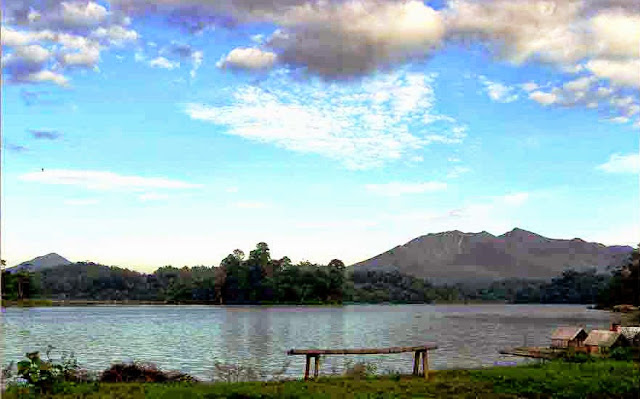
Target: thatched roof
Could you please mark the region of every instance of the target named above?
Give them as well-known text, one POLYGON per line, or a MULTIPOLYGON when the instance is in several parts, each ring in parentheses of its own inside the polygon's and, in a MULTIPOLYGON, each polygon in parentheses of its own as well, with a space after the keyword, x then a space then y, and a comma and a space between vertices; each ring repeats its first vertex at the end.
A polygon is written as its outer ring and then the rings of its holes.
POLYGON ((617 332, 605 330, 592 330, 589 334, 587 338, 584 343, 586 345, 591 345, 601 347, 610 347, 620 338, 621 334, 617 332))
POLYGON ((580 327, 557 327, 553 332, 551 338, 553 340, 572 340, 576 338, 581 331, 584 331, 584 329, 580 327))
POLYGON ((629 340, 633 340, 634 338, 639 337, 640 339, 640 326, 635 326, 631 327, 620 327, 620 332, 625 338, 629 340))

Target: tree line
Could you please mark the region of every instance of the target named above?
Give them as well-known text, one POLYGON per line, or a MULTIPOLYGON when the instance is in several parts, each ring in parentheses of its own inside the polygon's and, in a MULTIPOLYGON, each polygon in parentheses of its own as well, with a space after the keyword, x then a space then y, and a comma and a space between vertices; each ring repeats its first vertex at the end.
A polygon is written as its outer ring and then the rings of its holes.
POLYGON ((605 307, 623 303, 638 305, 638 252, 636 248, 624 263, 614 267, 609 274, 598 274, 595 269, 584 271, 569 269, 550 281, 523 279, 507 279, 493 282, 482 288, 461 283, 435 286, 427 280, 406 275, 396 270, 347 269, 342 261, 335 259, 323 266, 306 261, 293 264, 289 258, 272 259, 268 245, 262 241, 246 256, 242 250, 234 250, 216 267, 199 266, 178 268, 166 265, 149 274, 141 273, 129 269, 84 262, 32 272, 2 272, 2 300, 37 298, 81 300, 122 300, 161 301, 169 303, 260 304, 337 304, 348 302, 383 303, 423 303, 461 301, 502 301, 512 303, 572 303, 595 304, 605 307))

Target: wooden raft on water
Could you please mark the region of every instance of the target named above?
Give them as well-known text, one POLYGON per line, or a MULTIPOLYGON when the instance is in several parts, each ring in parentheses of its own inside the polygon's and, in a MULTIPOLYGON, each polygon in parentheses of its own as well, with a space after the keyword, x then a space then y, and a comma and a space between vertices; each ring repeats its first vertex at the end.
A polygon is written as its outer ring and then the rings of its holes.
POLYGON ((518 347, 505 349, 499 351, 500 354, 511 355, 516 356, 533 358, 549 360, 559 357, 565 351, 561 350, 554 350, 549 348, 535 347, 518 347))
POLYGON ((413 375, 419 375, 419 367, 421 362, 424 378, 428 380, 428 350, 437 349, 437 346, 433 344, 425 344, 425 345, 405 347, 373 348, 349 349, 292 349, 287 352, 287 355, 306 355, 306 361, 304 375, 306 381, 309 377, 310 365, 312 356, 315 360, 314 377, 318 377, 319 367, 319 359, 320 355, 339 355, 362 354, 387 354, 409 352, 415 352, 414 358, 413 375))

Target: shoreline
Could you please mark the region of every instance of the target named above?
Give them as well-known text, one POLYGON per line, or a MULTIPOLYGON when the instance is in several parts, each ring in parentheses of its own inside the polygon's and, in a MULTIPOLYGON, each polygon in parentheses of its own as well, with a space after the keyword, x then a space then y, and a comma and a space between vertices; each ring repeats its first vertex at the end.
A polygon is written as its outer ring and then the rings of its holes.
POLYGON ((512 303, 499 300, 493 301, 483 301, 479 300, 469 301, 438 301, 417 303, 415 302, 354 302, 332 303, 229 303, 220 304, 216 302, 206 301, 179 301, 175 302, 167 301, 139 300, 86 300, 76 299, 70 300, 48 299, 30 299, 32 300, 14 301, 3 300, 1 304, 1 308, 16 307, 39 307, 92 306, 139 306, 156 305, 175 306, 204 305, 214 307, 237 306, 267 307, 282 306, 321 307, 338 307, 355 305, 458 305, 472 306, 477 305, 575 305, 583 306, 589 309, 602 310, 614 312, 612 309, 601 309, 593 307, 591 304, 581 304, 551 303, 547 304, 535 303, 512 303))

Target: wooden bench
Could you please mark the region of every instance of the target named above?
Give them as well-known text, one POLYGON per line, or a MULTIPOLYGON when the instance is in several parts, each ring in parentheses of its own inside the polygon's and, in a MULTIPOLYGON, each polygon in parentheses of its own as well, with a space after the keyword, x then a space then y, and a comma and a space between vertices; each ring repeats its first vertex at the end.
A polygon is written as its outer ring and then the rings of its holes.
POLYGON ((340 355, 363 354, 387 354, 409 352, 414 352, 413 375, 419 375, 419 367, 422 362, 422 371, 425 379, 428 379, 428 350, 437 349, 437 346, 433 344, 425 344, 425 345, 405 347, 375 348, 353 349, 292 349, 287 352, 287 355, 306 355, 306 362, 304 374, 304 379, 308 381, 310 368, 311 358, 315 359, 314 379, 318 377, 319 367, 319 359, 320 355, 340 355))

